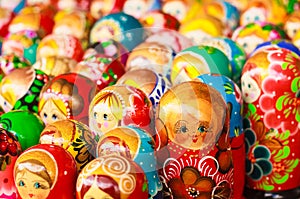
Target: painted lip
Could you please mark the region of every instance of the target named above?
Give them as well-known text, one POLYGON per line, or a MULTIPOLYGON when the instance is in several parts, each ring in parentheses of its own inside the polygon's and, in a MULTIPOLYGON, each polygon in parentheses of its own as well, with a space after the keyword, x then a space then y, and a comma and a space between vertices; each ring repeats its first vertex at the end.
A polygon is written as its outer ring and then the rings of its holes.
POLYGON ((35 194, 28 194, 31 199, 34 195, 35 194))
POLYGON ((195 144, 198 140, 198 136, 193 136, 192 139, 192 140, 195 144))

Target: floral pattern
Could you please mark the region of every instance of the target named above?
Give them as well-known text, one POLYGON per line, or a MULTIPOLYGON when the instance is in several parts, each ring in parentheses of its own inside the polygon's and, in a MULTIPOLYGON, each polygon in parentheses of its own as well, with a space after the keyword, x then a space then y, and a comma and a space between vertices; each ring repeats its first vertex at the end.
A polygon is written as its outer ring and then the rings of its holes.
POLYGON ((16 137, 11 133, 2 128, 0 128, 0 171, 3 171, 7 168, 5 167, 11 163, 11 158, 15 156, 18 156, 21 152, 21 147, 16 137))
POLYGON ((295 67, 295 65, 282 64, 282 66, 279 64, 274 64, 269 67, 274 73, 278 73, 278 75, 270 76, 266 77, 263 83, 262 88, 264 92, 261 97, 260 100, 261 109, 265 112, 264 119, 265 125, 269 128, 274 128, 281 129, 285 131, 289 130, 292 136, 293 135, 299 132, 300 113, 300 96, 299 98, 300 81, 299 72, 290 67, 295 67), (275 85, 277 84, 280 83, 281 87, 286 89, 278 89, 278 87, 268 86, 269 85, 275 85), (284 76, 278 80, 279 75, 284 76), (282 69, 283 68, 291 68, 290 70, 282 69))
POLYGON ((200 175, 199 171, 195 168, 191 166, 186 166, 188 167, 183 168, 180 175, 180 178, 174 178, 169 181, 168 185, 172 192, 173 198, 189 198, 200 199, 223 198, 230 198, 231 193, 231 189, 229 183, 225 181, 220 182, 217 186, 216 182, 210 177, 200 175))

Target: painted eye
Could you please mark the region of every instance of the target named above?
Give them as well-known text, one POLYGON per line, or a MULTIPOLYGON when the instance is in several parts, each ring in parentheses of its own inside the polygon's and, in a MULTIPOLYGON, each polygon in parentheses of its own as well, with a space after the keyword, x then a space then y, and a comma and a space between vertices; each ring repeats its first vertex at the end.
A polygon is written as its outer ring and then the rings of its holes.
POLYGON ((41 188, 41 184, 39 182, 35 182, 34 184, 34 188, 38 189, 41 188))
POLYGON ((108 120, 108 115, 107 114, 103 114, 103 118, 104 120, 108 120))
POLYGON ((255 16, 254 19, 256 21, 260 20, 260 17, 259 16, 255 16))
POLYGON ((243 45, 243 48, 247 48, 248 44, 247 46, 247 43, 243 43, 242 47, 243 45))
POLYGON ((20 187, 26 186, 25 185, 24 181, 20 180, 18 184, 20 187))
POLYGON ((47 113, 44 113, 43 116, 45 118, 47 118, 47 113))
POLYGON ((248 84, 248 88, 251 88, 251 84, 248 84))
POLYGON ((57 118, 58 118, 56 114, 53 114, 52 117, 53 120, 57 120, 57 118))
POLYGON ((180 132, 185 133, 189 130, 188 129, 186 126, 182 126, 181 128, 180 126, 180 132))
POLYGON ((204 126, 200 126, 198 129, 199 132, 201 133, 208 132, 208 129, 204 126))
POLYGON ((95 113, 93 115, 96 120, 97 117, 97 112, 93 112, 95 113))

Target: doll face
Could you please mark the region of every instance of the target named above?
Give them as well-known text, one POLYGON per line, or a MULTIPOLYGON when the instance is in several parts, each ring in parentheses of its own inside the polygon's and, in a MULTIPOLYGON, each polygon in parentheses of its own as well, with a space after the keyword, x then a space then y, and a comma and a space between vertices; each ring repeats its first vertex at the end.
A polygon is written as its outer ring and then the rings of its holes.
POLYGON ((53 123, 53 122, 62 120, 67 119, 67 116, 59 110, 57 106, 52 99, 46 101, 43 108, 41 109, 40 114, 39 114, 43 121, 46 125, 49 124, 53 123))
POLYGON ((96 130, 100 130, 100 132, 105 133, 115 127, 118 126, 119 120, 114 116, 110 107, 107 101, 103 102, 99 102, 93 109, 93 113, 94 127, 96 130))
POLYGON ((266 21, 266 12, 264 8, 257 7, 253 7, 251 8, 250 8, 243 13, 241 17, 241 25, 245 25, 249 23, 251 23, 257 21, 266 21))
POLYGON ((115 0, 94 0, 91 5, 90 11, 92 16, 96 19, 99 19, 104 16, 108 14, 109 14, 112 9, 114 4, 115 4, 115 0))
POLYGON ((147 1, 143 0, 127 0, 124 5, 123 10, 125 13, 133 16, 138 19, 142 17, 147 11, 147 1))
POLYGON ((241 37, 237 38, 236 42, 241 46, 242 46, 248 56, 257 46, 257 45, 263 43, 264 41, 263 39, 255 35, 248 35, 250 36, 241 37))
POLYGON ((101 23, 99 23, 95 25, 96 26, 92 28, 90 36, 91 37, 90 39, 92 43, 99 41, 101 41, 101 39, 111 39, 115 36, 114 31, 112 27, 106 26, 101 23))
POLYGON ((38 175, 35 174, 31 172, 26 169, 24 169, 24 170, 18 173, 15 180, 17 187, 19 193, 22 198, 23 199, 46 199, 50 192, 50 186, 48 182, 44 179, 38 175))
POLYGON ((1 108, 2 108, 4 112, 10 112, 8 111, 12 110, 13 107, 12 104, 7 101, 2 95, 1 93, 0 96, 0 102, 1 108))
POLYGON ((243 98, 246 103, 251 103, 257 100, 261 93, 261 91, 258 84, 257 83, 250 75, 247 71, 242 77, 241 79, 242 85, 242 92, 243 98))
POLYGON ((182 21, 185 17, 187 12, 187 10, 186 6, 184 2, 180 0, 174 0, 176 1, 172 1, 166 2, 163 6, 163 12, 167 13, 175 17, 178 21, 182 21))
POLYGON ((300 21, 298 22, 286 22, 285 26, 285 30, 287 34, 290 38, 294 38, 294 37, 296 34, 299 29, 300 31, 300 21))
POLYGON ((197 108, 192 106, 186 105, 182 107, 183 112, 179 114, 175 113, 173 114, 178 114, 178 121, 167 121, 167 126, 173 129, 168 129, 168 132, 172 132, 169 135, 169 139, 175 143, 184 147, 197 150, 205 147, 209 144, 216 141, 216 135, 221 131, 223 126, 220 121, 214 121, 213 117, 212 107, 211 103, 204 100, 199 99, 202 105, 197 108), (173 124, 168 124, 170 122, 173 124))
POLYGON ((85 194, 83 198, 84 199, 113 199, 113 197, 112 197, 100 189, 98 188, 97 184, 97 180, 95 179, 92 186, 90 188, 85 194))

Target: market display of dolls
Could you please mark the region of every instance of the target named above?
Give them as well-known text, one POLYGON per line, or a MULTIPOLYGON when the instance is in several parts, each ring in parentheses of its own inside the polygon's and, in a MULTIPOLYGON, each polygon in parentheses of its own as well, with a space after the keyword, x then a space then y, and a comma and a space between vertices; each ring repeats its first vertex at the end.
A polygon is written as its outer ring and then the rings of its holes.
POLYGON ((300 1, 294 0, 132 0, 0 0, 0 199, 252 199, 300 199, 300 54, 300 1))

